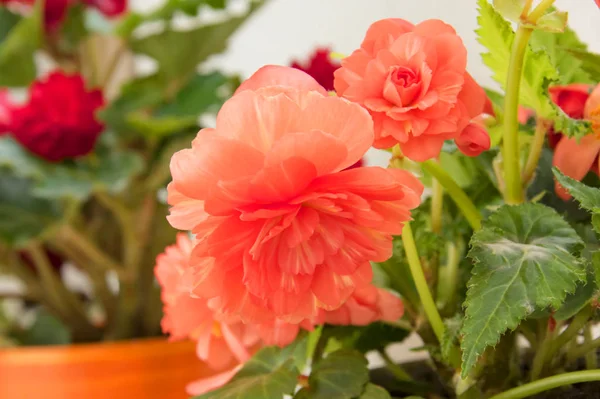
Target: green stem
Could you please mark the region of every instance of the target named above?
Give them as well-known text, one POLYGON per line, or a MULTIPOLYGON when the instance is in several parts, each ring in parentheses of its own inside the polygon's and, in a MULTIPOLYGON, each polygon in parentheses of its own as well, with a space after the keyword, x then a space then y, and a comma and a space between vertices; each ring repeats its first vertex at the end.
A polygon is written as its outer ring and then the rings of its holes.
POLYGON ((123 271, 121 266, 109 256, 96 246, 92 241, 88 239, 84 233, 77 231, 70 225, 64 225, 57 235, 57 239, 63 241, 65 245, 69 245, 78 250, 82 253, 100 270, 108 271, 113 270, 118 273, 123 271))
POLYGON ((438 285, 438 301, 445 310, 452 308, 454 303, 458 286, 457 282, 458 276, 458 267, 460 262, 464 244, 457 245, 450 241, 447 245, 446 264, 440 272, 441 276, 440 280, 444 283, 438 285))
POLYGON ((521 178, 520 162, 518 111, 520 85, 523 67, 524 59, 532 29, 519 24, 514 40, 509 65, 506 87, 503 144, 503 157, 504 179, 506 185, 504 195, 506 204, 518 204, 523 202, 523 190, 521 178))
POLYGON ((395 363, 383 349, 382 350, 378 350, 378 352, 385 362, 387 367, 390 371, 397 379, 405 381, 412 381, 412 377, 401 367, 395 363))
POLYGON ((580 330, 587 324, 588 320, 592 313, 590 306, 586 306, 578 313, 575 316, 565 331, 564 331, 555 339, 548 357, 551 359, 555 353, 565 346, 570 340, 577 336, 580 330))
POLYGON ((519 399, 529 397, 561 386, 570 385, 583 382, 600 381, 600 370, 588 370, 561 374, 535 381, 509 390, 491 397, 490 399, 519 399))
POLYGON ((527 20, 532 23, 535 24, 545 13, 550 7, 554 4, 555 0, 542 0, 534 10, 527 16, 527 20))
POLYGON ((475 232, 481 228, 481 215, 476 207, 471 200, 446 171, 444 171, 438 163, 430 160, 422 163, 422 167, 436 179, 444 188, 463 214, 475 232))
POLYGON ((540 329, 541 343, 536 352, 533 362, 532 370, 531 375, 531 380, 534 381, 538 379, 542 373, 547 362, 546 361, 548 353, 551 349, 553 344, 554 333, 548 330, 548 323, 547 319, 542 319, 540 329))
POLYGON ((442 228, 443 197, 444 197, 443 187, 439 181, 434 178, 432 184, 432 190, 431 213, 431 226, 432 232, 437 234, 441 234, 442 228))
POLYGON ((411 273, 413 278, 426 315, 430 323, 439 342, 442 343, 445 330, 445 327, 434 301, 425 278, 411 228, 409 223, 406 223, 403 229, 402 236, 403 243, 411 273))
POLYGON ((536 171, 543 148, 548 128, 548 123, 541 118, 537 120, 535 132, 533 141, 531 145, 530 150, 523 172, 522 179, 525 186, 532 180, 536 171))
POLYGON ((591 347, 585 354, 586 369, 594 369, 598 368, 597 361, 597 356, 596 349, 599 344, 600 346, 600 339, 596 340, 599 342, 594 342, 592 335, 592 325, 587 325, 584 330, 584 334, 585 340, 584 344, 591 344, 591 347))
MULTIPOLYGON (((592 340, 587 340, 586 336, 586 341, 582 344, 576 347, 570 351, 567 355, 568 363, 569 363, 581 357, 589 354, 593 354, 593 356, 596 357, 596 351, 600 346, 600 337, 592 340)), ((594 362, 597 359, 594 357, 594 362)))

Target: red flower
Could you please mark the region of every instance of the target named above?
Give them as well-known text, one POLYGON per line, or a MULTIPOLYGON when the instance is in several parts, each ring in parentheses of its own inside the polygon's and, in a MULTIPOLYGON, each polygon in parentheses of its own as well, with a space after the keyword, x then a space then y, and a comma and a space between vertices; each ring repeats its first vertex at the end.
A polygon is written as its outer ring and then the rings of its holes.
POLYGON ((54 72, 44 80, 34 82, 29 90, 30 96, 29 102, 13 111, 10 128, 16 140, 32 152, 50 161, 54 161, 86 155, 92 150, 98 137, 103 130, 103 126, 95 117, 95 111, 103 105, 103 99, 101 90, 87 91, 82 77, 78 75, 70 76, 65 75, 61 72, 54 72))
POLYGON ((117 16, 121 14, 126 11, 127 5, 127 0, 83 0, 86 4, 95 8, 108 17, 112 17, 117 16))
POLYGON ((334 73, 340 66, 340 64, 331 60, 330 55, 330 50, 326 48, 318 48, 307 63, 305 63, 294 61, 291 65, 292 67, 303 71, 312 77, 322 86, 329 91, 334 90, 333 80, 334 82, 334 73))
MULTIPOLYGON (((44 18, 45 26, 47 31, 54 31, 60 26, 67 14, 67 11, 69 7, 82 2, 90 6, 97 8, 100 12, 109 17, 116 16, 124 12, 127 5, 127 0, 45 0, 44 7, 44 18)), ((0 4, 22 4, 33 5, 36 0, 0 0, 0 4)))
MULTIPOLYGON (((576 119, 582 119, 584 116, 585 103, 589 97, 592 86, 585 84, 571 84, 569 85, 549 87, 549 92, 553 102, 559 106, 569 117, 576 119)), ((548 132, 548 143, 550 148, 555 149, 562 138, 562 133, 556 132, 552 127, 548 132)))
POLYGON ((0 136, 4 133, 8 132, 10 124, 11 119, 11 115, 13 106, 8 96, 8 90, 4 89, 0 89, 0 136))

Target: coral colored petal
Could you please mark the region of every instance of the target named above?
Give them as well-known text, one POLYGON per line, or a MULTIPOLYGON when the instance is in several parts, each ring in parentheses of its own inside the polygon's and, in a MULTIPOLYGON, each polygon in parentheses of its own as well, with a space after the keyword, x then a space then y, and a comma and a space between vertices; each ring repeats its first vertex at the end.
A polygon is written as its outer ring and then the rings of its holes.
POLYGON ((421 162, 434 158, 438 156, 445 140, 443 137, 421 135, 423 136, 416 137, 405 143, 401 143, 400 147, 404 155, 414 161, 421 162))
POLYGON ((315 166, 310 162, 302 158, 293 157, 283 161, 279 164, 264 168, 261 172, 258 173, 252 181, 250 188, 250 193, 256 201, 265 203, 284 202, 301 193, 317 175, 315 166))
POLYGON ((299 331, 299 325, 287 323, 280 320, 276 320, 272 323, 267 323, 259 325, 259 333, 261 338, 265 345, 276 345, 283 347, 294 341, 299 331))
MULTIPOLYGON (((371 145, 374 137, 372 120, 367 111, 358 105, 336 97, 321 97, 310 93, 305 99, 305 107, 302 112, 302 119, 298 125, 298 132, 305 132, 316 129, 331 135, 345 144, 347 148, 347 155, 344 161, 339 164, 335 170, 342 170, 350 166, 362 158, 371 145)), ((322 156, 327 156, 323 152, 322 156)))
POLYGON ((590 95, 585 105, 584 111, 584 115, 586 119, 590 119, 591 115, 591 112, 599 108, 600 106, 600 84, 598 84, 593 90, 590 95))
POLYGON ((201 395, 221 387, 231 380, 237 373, 241 369, 242 365, 238 365, 232 369, 216 375, 198 380, 187 385, 186 390, 188 394, 193 395, 201 395))
POLYGON ((267 156, 265 162, 266 166, 276 165, 284 160, 295 156, 308 161, 314 165, 316 169, 317 175, 323 175, 340 169, 340 165, 344 165, 348 155, 346 144, 342 141, 334 136, 320 130, 311 130, 311 131, 299 133, 291 133, 286 135, 274 145, 272 150, 267 156))
POLYGON ((204 201, 193 199, 182 194, 174 187, 173 183, 170 183, 167 188, 168 192, 168 203, 172 206, 169 211, 170 213, 167 219, 174 228, 187 231, 194 229, 198 225, 204 222, 209 216, 204 209, 204 201))
POLYGON ((315 271, 314 277, 311 289, 314 294, 321 303, 325 309, 336 309, 349 297, 354 289, 354 283, 349 276, 341 277, 335 274, 331 268, 325 265, 320 265, 315 271))
POLYGON ((423 36, 433 36, 445 34, 456 35, 456 32, 453 27, 447 24, 440 20, 436 19, 431 19, 422 22, 416 25, 413 30, 416 33, 423 36))
POLYGON ((241 341, 240 337, 236 336, 227 324, 221 324, 221 330, 224 339, 228 347, 231 352, 236 358, 240 363, 246 362, 250 358, 250 354, 241 341))
POLYGON ((315 91, 327 96, 327 92, 316 80, 306 73, 295 68, 273 65, 267 65, 262 67, 240 85, 234 94, 249 90, 255 91, 264 87, 273 86, 278 86, 289 87, 302 90, 315 91))
MULTIPOLYGON (((553 160, 553 166, 557 167, 564 174, 576 180, 582 180, 589 171, 597 158, 600 151, 600 140, 593 135, 589 135, 582 138, 579 143, 574 139, 563 137, 556 147, 553 160)), ((571 197, 556 181, 556 190, 558 195, 565 200, 571 197)))
POLYGON ((381 320, 385 321, 392 322, 396 321, 402 317, 404 313, 404 306, 402 300, 392 293, 382 289, 378 289, 378 307, 381 313, 381 320))
MULTIPOLYGON (((300 105, 286 94, 270 95, 264 95, 246 89, 225 102, 218 114, 216 123, 218 131, 230 138, 241 141, 263 153, 269 152, 275 142, 287 133, 303 131, 298 126, 302 115, 300 105)), ((314 92, 298 92, 295 98, 301 95, 320 97, 324 97, 314 92)), ((236 158, 229 158, 229 162, 236 158)), ((295 70, 298 74, 302 72, 295 70)))
POLYGON ((374 54, 378 51, 384 48, 388 48, 390 43, 394 41, 398 37, 415 29, 413 24, 405 20, 397 18, 388 18, 376 22, 371 25, 367 31, 365 38, 360 46, 370 54, 374 54))
POLYGON ((476 117, 483 113, 486 106, 487 97, 482 87, 477 83, 475 81, 469 73, 465 73, 464 78, 464 84, 462 90, 459 95, 458 98, 465 106, 471 119, 476 117))
POLYGON ((216 371, 219 371, 238 363, 233 355, 229 345, 223 337, 217 337, 208 332, 211 337, 208 348, 208 354, 205 358, 198 356, 207 363, 210 368, 216 371))

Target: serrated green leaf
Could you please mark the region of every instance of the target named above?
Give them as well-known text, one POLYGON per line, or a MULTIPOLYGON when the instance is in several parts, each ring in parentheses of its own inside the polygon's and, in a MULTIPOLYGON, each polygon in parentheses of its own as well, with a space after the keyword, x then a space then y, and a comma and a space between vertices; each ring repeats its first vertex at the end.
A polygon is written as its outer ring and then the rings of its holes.
POLYGON ((583 242, 574 230, 552 209, 540 204, 524 204, 516 206, 506 205, 500 208, 485 221, 481 230, 472 235, 469 257, 475 261, 467 293, 465 319, 461 333, 463 337, 461 344, 463 352, 462 377, 466 377, 478 358, 485 348, 496 343, 504 332, 515 329, 519 323, 535 310, 550 307, 557 309, 562 305, 567 294, 575 291, 578 281, 586 281, 585 263, 573 254, 581 249, 583 242))
POLYGON ((266 399, 279 398, 293 393, 295 389, 299 372, 295 365, 290 352, 274 347, 266 347, 257 352, 243 367, 228 384, 214 391, 194 397, 197 399, 266 399))
POLYGON ((361 395, 369 377, 366 358, 359 352, 348 350, 340 350, 330 354, 315 365, 314 365, 308 381, 309 386, 299 391, 295 397, 297 399, 351 399, 361 395))
POLYGON ((538 21, 535 25, 536 29, 554 33, 559 33, 564 32, 567 25, 568 14, 567 12, 553 11, 553 12, 543 15, 538 21))
POLYGON ((587 305, 593 296, 597 289, 594 273, 589 271, 586 283, 579 283, 574 293, 567 296, 564 303, 553 315, 554 319, 559 322, 567 320, 571 318, 587 305))
POLYGON ((220 53, 226 49, 228 39, 238 28, 262 3, 258 2, 252 2, 249 12, 242 16, 230 18, 222 22, 185 31, 176 31, 167 27, 163 32, 131 41, 131 48, 135 53, 147 55, 155 59, 159 65, 159 75, 167 82, 174 80, 187 80, 195 71, 197 66, 211 55, 220 53))
POLYGON ((560 184, 580 203, 581 207, 589 211, 596 213, 600 212, 600 189, 588 186, 570 177, 563 174, 556 166, 553 170, 554 175, 560 184))
POLYGON ((0 45, 0 86, 15 87, 22 86, 26 86, 36 78, 36 68, 34 60, 34 54, 40 45, 42 38, 42 1, 37 1, 30 15, 26 18, 21 19, 10 31, 0 45))
POLYGON ((592 269, 595 276, 595 280, 596 286, 600 288, 600 251, 597 251, 592 254, 592 269))
POLYGON ((442 356, 446 361, 449 359, 453 346, 458 342, 458 338, 460 330, 462 326, 463 321, 463 317, 461 314, 457 314, 451 318, 445 319, 444 322, 446 329, 445 328, 443 339, 440 345, 441 352, 442 356))
MULTIPOLYGON (((545 51, 533 51, 529 45, 525 54, 522 77, 520 88, 520 103, 534 110, 538 116, 554 122, 557 130, 570 137, 580 138, 591 132, 591 125, 586 121, 571 119, 551 101, 548 91, 549 84, 560 82, 560 77, 555 67, 545 51)), ((477 33, 479 42, 489 50, 482 55, 483 62, 493 71, 493 77, 503 88, 506 83, 510 56, 515 35, 509 23, 485 0, 478 0, 479 12, 477 33)))
POLYGON ((0 169, 0 240, 12 246, 19 247, 25 245, 32 239, 42 235, 52 227, 61 222, 64 214, 63 206, 60 202, 41 199, 32 196, 32 182, 26 179, 20 178, 5 170, 0 169))
POLYGON ((358 399, 391 399, 390 393, 383 388, 372 383, 368 383, 365 388, 364 392, 362 394, 358 399))
POLYGON ((587 51, 587 49, 572 48, 566 48, 566 50, 581 62, 581 69, 587 73, 590 77, 593 82, 600 81, 600 55, 593 53, 587 51))
POLYGON ((343 348, 354 349, 362 353, 365 353, 374 350, 383 350, 390 344, 403 341, 411 332, 400 327, 380 322, 375 322, 365 326, 326 326, 322 334, 335 338, 343 348))
POLYGON ((562 33, 553 33, 537 30, 533 32, 530 41, 530 45, 534 51, 542 51, 546 53, 554 66, 559 73, 559 83, 565 85, 572 83, 587 83, 591 84, 595 82, 583 68, 583 62, 574 56, 571 50, 587 51, 587 45, 581 41, 573 30, 567 27, 562 33))
POLYGON ((519 21, 523 10, 525 5, 525 0, 493 0, 493 5, 496 9, 504 18, 517 22, 519 21))

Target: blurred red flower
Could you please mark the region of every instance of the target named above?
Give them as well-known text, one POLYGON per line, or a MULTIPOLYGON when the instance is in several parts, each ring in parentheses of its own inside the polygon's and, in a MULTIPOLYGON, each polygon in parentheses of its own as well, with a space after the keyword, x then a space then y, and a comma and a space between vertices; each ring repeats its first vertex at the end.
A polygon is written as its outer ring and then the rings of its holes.
POLYGON ((322 86, 329 91, 334 90, 333 80, 334 82, 334 72, 340 67, 340 63, 333 61, 330 57, 330 49, 326 48, 318 48, 307 62, 292 61, 291 67, 301 70, 305 72, 312 77, 322 86))
POLYGON ((103 125, 95 118, 95 112, 104 104, 101 90, 86 90, 82 77, 78 75, 69 76, 59 72, 54 72, 45 79, 34 82, 29 90, 30 98, 28 103, 13 110, 9 127, 16 140, 32 152, 49 161, 59 161, 66 158, 71 158, 85 155, 92 150, 98 137, 103 129, 103 125))
MULTIPOLYGON (((66 16, 69 7, 82 2, 92 7, 97 8, 100 12, 109 17, 116 16, 124 12, 127 7, 127 0, 45 0, 44 7, 44 18, 45 26, 47 31, 52 31, 58 28, 66 16)), ((36 0, 0 0, 0 4, 22 4, 33 5, 36 0)))

